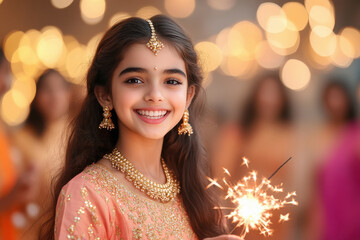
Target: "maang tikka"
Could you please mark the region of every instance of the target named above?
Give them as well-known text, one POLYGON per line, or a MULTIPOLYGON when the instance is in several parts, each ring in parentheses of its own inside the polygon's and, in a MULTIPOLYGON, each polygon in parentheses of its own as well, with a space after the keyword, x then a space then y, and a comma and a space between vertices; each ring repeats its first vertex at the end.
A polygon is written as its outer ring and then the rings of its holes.
POLYGON ((183 123, 179 126, 178 131, 178 135, 187 134, 188 134, 189 137, 192 133, 193 135, 193 130, 191 126, 188 121, 189 121, 189 111, 187 110, 186 109, 183 115, 183 119, 182 117, 183 123))
POLYGON ((156 56, 160 50, 164 47, 164 45, 157 37, 156 32, 155 34, 155 29, 151 20, 145 20, 149 23, 151 30, 151 36, 148 43, 146 45, 156 56))
POLYGON ((107 106, 103 108, 103 114, 102 114, 104 118, 103 119, 99 126, 99 129, 106 129, 110 131, 111 130, 115 128, 114 123, 112 121, 111 117, 111 113, 109 107, 108 108, 107 106))

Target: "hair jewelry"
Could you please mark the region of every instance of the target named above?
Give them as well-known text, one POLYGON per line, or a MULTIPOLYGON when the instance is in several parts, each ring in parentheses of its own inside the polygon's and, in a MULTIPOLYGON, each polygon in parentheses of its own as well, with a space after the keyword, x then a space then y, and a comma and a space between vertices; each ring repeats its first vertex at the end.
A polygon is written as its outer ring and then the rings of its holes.
POLYGON ((153 24, 151 20, 145 20, 149 23, 151 30, 151 37, 149 41, 146 45, 156 56, 160 50, 164 47, 164 44, 158 39, 156 34, 155 31, 153 24))

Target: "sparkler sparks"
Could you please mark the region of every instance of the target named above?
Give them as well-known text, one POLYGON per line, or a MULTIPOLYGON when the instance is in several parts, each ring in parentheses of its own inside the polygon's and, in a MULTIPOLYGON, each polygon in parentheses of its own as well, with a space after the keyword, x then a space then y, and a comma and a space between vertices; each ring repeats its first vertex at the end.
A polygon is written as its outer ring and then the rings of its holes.
POLYGON ((241 165, 247 165, 245 166, 249 167, 248 163, 249 165, 249 160, 245 157, 243 157, 243 164, 241 165))
MULTIPOLYGON (((251 229, 258 229, 260 233, 265 236, 270 236, 273 232, 270 226, 272 222, 270 219, 273 215, 272 211, 285 207, 287 205, 298 205, 294 198, 296 196, 296 192, 288 193, 283 199, 277 198, 274 194, 282 193, 283 191, 282 185, 276 186, 272 186, 269 179, 263 178, 259 182, 257 178, 257 172, 251 172, 236 184, 232 186, 224 177, 223 183, 227 188, 227 193, 225 199, 229 199, 236 207, 219 207, 222 209, 232 210, 226 217, 232 220, 232 222, 236 224, 235 228, 239 227, 243 227, 240 237, 244 238, 251 229)), ((222 189, 225 189, 214 179, 208 178, 211 183, 206 187, 216 186, 222 189)), ((289 221, 289 213, 284 215, 280 214, 279 218, 279 222, 289 221)), ((248 166, 248 159, 244 158, 243 157, 244 163, 242 164, 248 166)), ((224 169, 225 173, 230 176, 229 170, 224 169)))

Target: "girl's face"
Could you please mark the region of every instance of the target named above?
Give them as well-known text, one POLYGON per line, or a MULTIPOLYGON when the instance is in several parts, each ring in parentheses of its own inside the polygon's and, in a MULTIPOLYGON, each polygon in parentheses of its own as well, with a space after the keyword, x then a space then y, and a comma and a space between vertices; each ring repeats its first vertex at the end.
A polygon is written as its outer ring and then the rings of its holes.
POLYGON ((147 48, 145 44, 134 44, 129 47, 120 63, 115 70, 112 78, 111 93, 111 102, 117 114, 121 134, 128 132, 135 133, 150 139, 161 139, 180 121, 185 110, 189 105, 194 94, 194 86, 188 87, 187 75, 184 61, 170 44, 165 43, 165 47, 156 55, 147 48))

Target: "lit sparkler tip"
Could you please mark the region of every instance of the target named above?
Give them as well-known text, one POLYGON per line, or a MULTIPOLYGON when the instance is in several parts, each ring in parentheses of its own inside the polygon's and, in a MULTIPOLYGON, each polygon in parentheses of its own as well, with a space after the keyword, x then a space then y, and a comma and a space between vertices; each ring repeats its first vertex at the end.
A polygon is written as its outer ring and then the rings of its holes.
POLYGON ((247 165, 245 166, 249 167, 249 160, 245 157, 242 158, 243 161, 242 165, 247 165))
POLYGON ((211 177, 206 177, 210 182, 210 184, 204 189, 207 189, 214 185, 220 188, 220 189, 224 189, 223 188, 220 184, 218 184, 216 177, 215 179, 209 178, 211 177))
MULTIPOLYGON (((226 208, 220 207, 220 209, 229 209, 231 211, 226 217, 236 224, 236 228, 243 227, 240 237, 244 238, 251 229, 257 229, 262 235, 267 236, 272 235, 272 230, 270 227, 271 223, 272 211, 283 208, 285 205, 290 204, 296 205, 297 203, 293 197, 297 194, 294 192, 288 193, 284 199, 277 198, 274 194, 284 191, 281 187, 282 185, 275 186, 271 185, 270 180, 263 178, 259 182, 257 179, 257 175, 256 171, 252 171, 235 185, 228 184, 226 179, 224 177, 223 181, 227 187, 227 194, 225 198, 230 200, 235 204, 235 208, 226 208)), ((289 214, 283 215, 280 214, 280 221, 288 221, 289 217, 289 214)), ((207 178, 211 182, 208 186, 217 185, 216 179, 207 178)))
MULTIPOLYGON (((298 205, 294 198, 296 196, 296 192, 288 193, 285 198, 277 198, 277 194, 283 191, 282 184, 275 186, 272 185, 270 181, 271 177, 287 162, 292 158, 290 158, 268 178, 261 178, 261 180, 257 180, 257 175, 256 171, 252 171, 235 185, 227 181, 225 177, 222 179, 225 187, 227 187, 225 199, 229 199, 236 207, 218 207, 214 209, 232 210, 229 214, 224 216, 236 224, 236 228, 243 227, 240 237, 245 238, 246 234, 252 229, 257 229, 263 236, 272 236, 273 231, 270 227, 271 223, 272 211, 280 209, 289 204, 292 205, 298 205)), ((224 188, 214 179, 207 177, 210 182, 206 189, 214 185, 222 189, 224 188)), ((284 215, 280 214, 279 222, 289 221, 289 213, 284 215)), ((249 167, 249 161, 244 156, 242 165, 249 167)), ((230 172, 225 168, 223 168, 226 175, 231 176, 230 172)))

